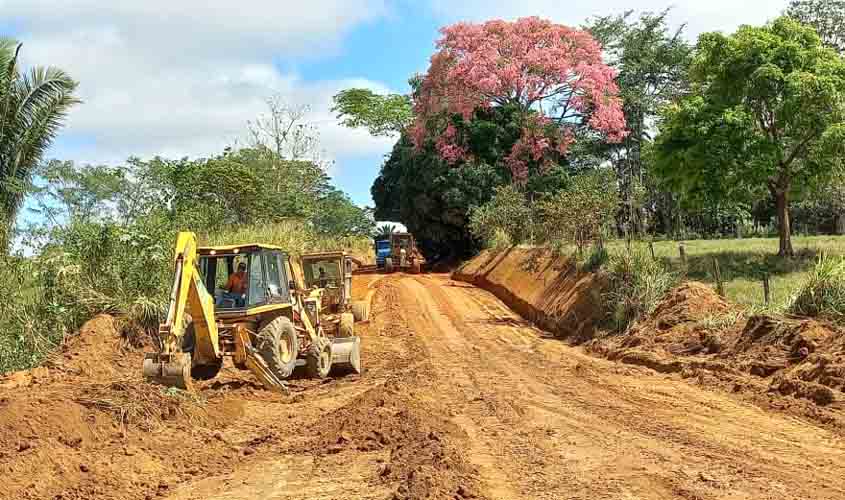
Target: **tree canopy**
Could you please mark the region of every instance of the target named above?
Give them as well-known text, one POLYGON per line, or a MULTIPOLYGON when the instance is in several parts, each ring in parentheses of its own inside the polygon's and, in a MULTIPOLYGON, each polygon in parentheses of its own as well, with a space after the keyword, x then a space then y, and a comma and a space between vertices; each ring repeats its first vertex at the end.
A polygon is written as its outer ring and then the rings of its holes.
POLYGON ((786 16, 762 27, 743 26, 734 34, 709 33, 701 36, 690 71, 692 92, 677 104, 666 108, 656 148, 658 174, 671 186, 686 193, 687 200, 718 202, 722 199, 755 198, 766 188, 777 203, 781 255, 792 255, 788 198, 814 178, 838 167, 845 133, 845 61, 832 50, 824 47, 815 31, 786 16))
POLYGON ((845 0, 792 0, 787 10, 787 15, 806 25, 813 27, 821 38, 824 44, 841 53, 845 53, 845 0))
POLYGON ((22 44, 7 38, 0 38, 0 221, 4 222, 0 230, 0 253, 8 246, 8 235, 15 222, 18 212, 31 188, 33 175, 45 152, 62 126, 69 110, 79 102, 75 94, 77 84, 66 72, 54 67, 35 67, 25 73, 20 72, 18 57, 22 44))
POLYGON ((504 157, 515 182, 526 183, 532 163, 546 170, 561 156, 565 155, 575 139, 577 127, 587 127, 611 141, 620 141, 625 135, 625 124, 613 70, 602 59, 601 47, 589 33, 533 17, 510 22, 498 20, 481 24, 459 23, 444 28, 429 68, 414 95, 415 122, 411 132, 415 145, 421 149, 427 141, 433 143, 442 158, 452 165, 470 156, 468 140, 455 125, 455 120, 469 121, 478 110, 507 106, 520 110, 519 136, 504 157))

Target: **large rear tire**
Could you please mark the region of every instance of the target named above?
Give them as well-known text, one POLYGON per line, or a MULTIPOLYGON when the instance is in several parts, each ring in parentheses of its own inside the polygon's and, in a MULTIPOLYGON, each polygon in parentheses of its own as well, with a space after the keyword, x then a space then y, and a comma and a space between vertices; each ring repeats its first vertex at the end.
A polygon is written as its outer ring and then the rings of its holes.
POLYGON ((347 313, 343 313, 340 317, 338 328, 338 337, 352 337, 354 334, 354 318, 353 314, 347 313))
POLYGON ((306 357, 306 373, 309 378, 324 379, 329 375, 332 365, 332 355, 331 344, 327 342, 321 346, 317 344, 312 345, 310 350, 306 357))
POLYGON ((366 301, 354 301, 351 306, 351 310, 355 321, 369 321, 369 303, 366 301))
MULTIPOLYGON (((192 363, 190 371, 192 378, 198 380, 209 380, 215 378, 223 367, 223 359, 222 358, 210 364, 196 364, 192 363)), ((193 362, 196 342, 195 328, 193 322, 188 324, 182 339, 182 351, 190 354, 193 362)))
POLYGON ((280 379, 286 379, 292 374, 295 367, 299 351, 299 341, 293 323, 286 316, 279 316, 260 327, 257 338, 257 347, 260 354, 276 377, 280 379))

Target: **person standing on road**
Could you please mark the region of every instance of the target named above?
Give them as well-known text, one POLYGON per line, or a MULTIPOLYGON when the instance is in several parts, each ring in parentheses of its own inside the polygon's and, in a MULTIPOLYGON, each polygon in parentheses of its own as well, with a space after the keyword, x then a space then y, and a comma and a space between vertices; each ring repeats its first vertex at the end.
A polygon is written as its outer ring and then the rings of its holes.
POLYGON ((407 252, 404 246, 403 245, 400 249, 400 267, 402 268, 406 267, 406 264, 407 252))

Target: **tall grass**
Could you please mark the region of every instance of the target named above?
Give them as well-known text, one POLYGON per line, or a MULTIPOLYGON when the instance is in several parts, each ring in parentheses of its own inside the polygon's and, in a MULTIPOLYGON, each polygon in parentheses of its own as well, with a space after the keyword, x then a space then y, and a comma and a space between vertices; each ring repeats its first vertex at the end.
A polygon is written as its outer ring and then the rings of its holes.
POLYGON ((788 308, 790 313, 802 316, 819 317, 836 320, 845 320, 845 257, 833 257, 822 255, 815 266, 809 273, 797 292, 788 308))
POLYGON ((652 258, 649 251, 635 245, 631 250, 610 254, 607 265, 608 287, 603 295, 613 327, 620 331, 625 329, 639 318, 653 312, 661 298, 674 286, 678 283, 678 277, 666 269, 664 264, 652 258))

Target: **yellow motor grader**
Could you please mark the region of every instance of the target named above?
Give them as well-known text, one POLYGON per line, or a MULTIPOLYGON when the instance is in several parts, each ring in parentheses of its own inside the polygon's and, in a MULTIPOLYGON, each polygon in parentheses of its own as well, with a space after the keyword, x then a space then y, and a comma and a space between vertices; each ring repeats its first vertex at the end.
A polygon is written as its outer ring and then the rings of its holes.
POLYGON ((148 381, 188 389, 192 379, 208 380, 215 377, 222 368, 224 357, 231 357, 235 367, 249 370, 270 390, 284 390, 284 380, 289 377, 297 366, 303 366, 310 377, 325 378, 333 368, 361 373, 360 338, 352 335, 342 337, 326 334, 320 314, 322 308, 319 296, 314 297, 297 284, 290 258, 283 249, 271 245, 257 244, 199 247, 194 233, 182 232, 177 236, 174 279, 169 310, 165 321, 159 328, 160 352, 146 354, 143 364, 143 374, 148 381))
POLYGON ((305 285, 310 291, 309 297, 321 305, 321 320, 327 330, 331 328, 337 337, 349 337, 354 335, 354 321, 367 321, 369 316, 369 305, 367 301, 352 301, 352 283, 353 267, 356 265, 360 267, 364 264, 345 252, 341 251, 303 254, 300 260, 305 285))

